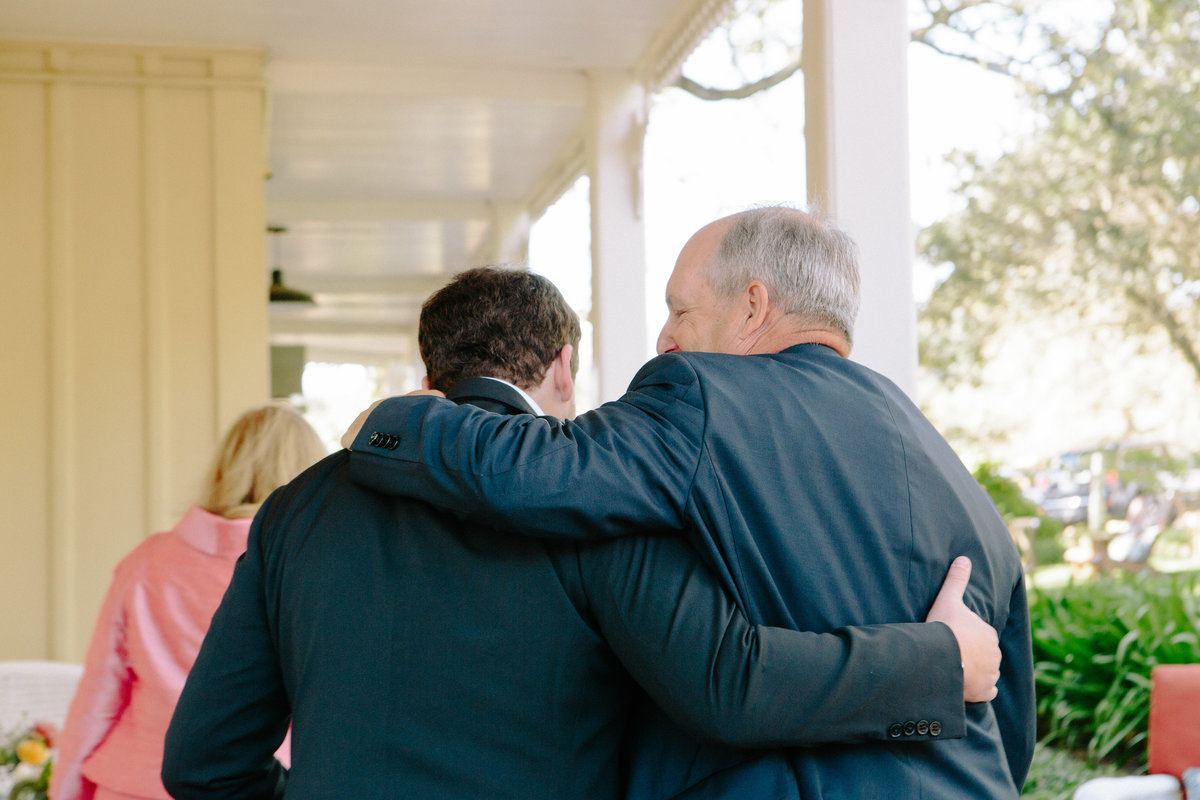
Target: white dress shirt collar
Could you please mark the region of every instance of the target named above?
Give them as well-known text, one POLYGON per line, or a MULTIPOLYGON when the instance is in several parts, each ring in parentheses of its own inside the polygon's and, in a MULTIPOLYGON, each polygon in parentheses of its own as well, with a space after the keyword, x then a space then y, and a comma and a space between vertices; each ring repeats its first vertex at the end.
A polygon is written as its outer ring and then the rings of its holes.
POLYGON ((480 376, 489 380, 493 380, 504 384, 510 387, 520 394, 536 415, 544 417, 545 413, 538 403, 525 391, 519 387, 506 380, 489 376, 480 376))

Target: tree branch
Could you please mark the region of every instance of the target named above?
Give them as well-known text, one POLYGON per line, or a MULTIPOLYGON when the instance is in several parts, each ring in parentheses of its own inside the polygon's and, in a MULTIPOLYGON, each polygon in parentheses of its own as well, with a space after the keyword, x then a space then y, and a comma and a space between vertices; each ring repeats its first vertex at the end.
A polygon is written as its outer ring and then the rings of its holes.
POLYGON ((780 70, 757 81, 731 89, 722 89, 706 86, 682 75, 677 79, 673 85, 686 91, 700 99, 708 101, 743 99, 775 86, 789 78, 801 69, 800 56, 798 52, 791 62, 780 70))
POLYGON ((986 59, 980 56, 973 56, 969 54, 951 51, 943 48, 935 44, 927 38, 918 38, 915 31, 911 41, 917 42, 926 46, 940 54, 966 61, 981 67, 989 71, 1009 77, 1013 77, 1009 67, 1014 63, 1026 63, 1014 58, 1003 61, 995 61, 986 59))
MULTIPOLYGON (((970 32, 963 31, 953 25, 954 18, 966 9, 992 3, 991 0, 974 0, 950 9, 943 4, 932 5, 925 3, 931 16, 930 24, 911 32, 910 40, 929 47, 940 54, 960 59, 977 65, 991 72, 1012 77, 1011 66, 1015 63, 1026 64, 1015 58, 994 60, 942 48, 933 42, 930 35, 936 28, 948 28, 970 36, 970 32)), ((737 87, 725 89, 705 85, 682 75, 672 84, 702 100, 712 101, 744 99, 771 88, 788 79, 801 69, 801 53, 798 48, 787 65, 774 73, 756 81, 737 87)))
POLYGON ((1141 307, 1161 324, 1166 332, 1171 343, 1194 371, 1197 381, 1200 381, 1200 355, 1184 327, 1168 308, 1152 300, 1131 286, 1125 286, 1125 294, 1134 304, 1141 307))

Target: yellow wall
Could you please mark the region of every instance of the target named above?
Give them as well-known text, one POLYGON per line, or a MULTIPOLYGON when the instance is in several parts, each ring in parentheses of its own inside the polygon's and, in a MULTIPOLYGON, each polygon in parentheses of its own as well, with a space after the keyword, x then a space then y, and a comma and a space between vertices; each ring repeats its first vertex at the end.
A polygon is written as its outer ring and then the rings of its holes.
POLYGON ((262 53, 0 41, 0 354, 0 454, 0 657, 81 660, 114 564, 147 534, 170 526, 192 501, 219 435, 244 409, 269 398, 263 195, 265 171, 262 53))

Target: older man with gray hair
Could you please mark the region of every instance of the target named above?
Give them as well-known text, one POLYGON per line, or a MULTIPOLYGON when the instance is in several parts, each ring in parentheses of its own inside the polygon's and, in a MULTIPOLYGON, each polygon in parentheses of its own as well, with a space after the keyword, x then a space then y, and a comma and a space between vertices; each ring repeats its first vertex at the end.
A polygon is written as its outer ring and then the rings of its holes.
MULTIPOLYGON (((528 416, 503 418, 426 397, 393 398, 374 408, 354 442, 350 469, 356 480, 383 491, 414 496, 504 529, 548 537, 602 538, 667 527, 682 530, 755 623, 826 632, 846 625, 923 620, 950 560, 965 555, 974 567, 965 601, 993 627, 1004 657, 997 691, 930 718, 891 720, 882 741, 755 753, 706 744, 675 733, 666 722, 647 728, 633 763, 631 793, 643 797, 688 796, 1016 798, 1033 755, 1034 711, 1029 621, 1021 564, 1002 517, 950 447, 898 386, 848 358, 860 296, 857 258, 852 239, 826 221, 794 209, 773 207, 742 212, 704 226, 684 246, 667 287, 668 319, 658 339, 659 356, 641 369, 624 396, 570 422, 528 416), (965 737, 947 741, 944 731, 965 721, 965 737), (392 448, 369 444, 386 437, 392 448)), ((930 651, 930 666, 959 655, 930 651)), ((853 691, 844 698, 846 714, 857 706, 853 691)))

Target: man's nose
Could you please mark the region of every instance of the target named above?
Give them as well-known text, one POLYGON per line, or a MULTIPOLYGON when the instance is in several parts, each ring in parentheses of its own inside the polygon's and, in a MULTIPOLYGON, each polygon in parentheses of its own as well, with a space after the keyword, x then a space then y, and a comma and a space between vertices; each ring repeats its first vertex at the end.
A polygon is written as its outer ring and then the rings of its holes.
POLYGON ((673 340, 668 333, 666 325, 658 335, 656 343, 656 353, 660 355, 678 349, 673 340))

